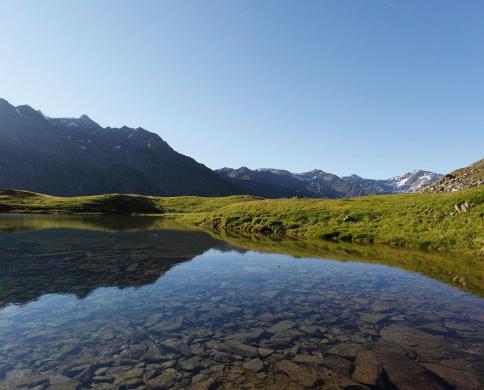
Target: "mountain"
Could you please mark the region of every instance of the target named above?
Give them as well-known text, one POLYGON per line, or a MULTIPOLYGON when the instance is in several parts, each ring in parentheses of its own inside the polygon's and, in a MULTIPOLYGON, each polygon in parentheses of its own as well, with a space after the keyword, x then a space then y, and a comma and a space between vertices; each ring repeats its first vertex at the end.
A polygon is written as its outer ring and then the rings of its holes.
POLYGON ((309 188, 307 184, 297 175, 285 170, 269 169, 265 169, 251 170, 246 167, 242 167, 238 169, 224 168, 216 171, 225 179, 229 181, 240 189, 245 194, 254 195, 262 197, 271 198, 292 197, 296 196, 307 197, 337 197, 334 191, 323 188, 316 192, 309 188))
POLYGON ((437 193, 444 192, 449 192, 460 191, 458 190, 484 185, 484 158, 466 167, 458 169, 444 176, 439 180, 421 189, 421 192, 437 193))
POLYGON ((440 179, 442 176, 441 174, 437 174, 429 171, 418 170, 414 170, 403 175, 391 178, 389 180, 392 184, 396 190, 396 192, 418 192, 422 188, 440 179))
POLYGON ((301 196, 306 197, 317 197, 340 198, 380 194, 415 192, 424 186, 438 179, 442 176, 429 171, 417 170, 392 178, 384 180, 367 179, 354 175, 342 177, 320 170, 315 170, 303 173, 293 173, 288 171, 276 169, 259 169, 253 170, 243 167, 238 169, 224 168, 216 171, 225 179, 241 189, 246 194, 272 198, 301 196))
POLYGON ((175 151, 162 139, 157 135, 141 128, 130 128, 125 126, 120 128, 102 127, 86 115, 76 118, 49 118, 28 105, 14 106, 0 98, 0 188, 14 188, 56 195, 83 195, 113 193, 132 193, 148 195, 174 196, 181 195, 222 196, 239 192, 235 187, 210 169, 194 160, 175 151))
POLYGON ((318 197, 337 198, 403 192, 414 192, 438 179, 440 175, 425 171, 413 171, 401 176, 385 180, 375 180, 362 178, 356 175, 342 177, 319 170, 302 173, 297 173, 276 169, 263 169, 251 170, 245 167, 237 169, 225 168, 215 172, 194 160, 175 151, 156 134, 141 128, 130 128, 125 126, 120 128, 102 127, 86 115, 75 118, 51 118, 27 105, 15 106, 0 98, 0 188, 11 188, 64 196, 116 193, 132 193, 145 195, 176 196, 184 195, 219 196, 238 194, 247 194, 270 198, 289 197, 318 197))

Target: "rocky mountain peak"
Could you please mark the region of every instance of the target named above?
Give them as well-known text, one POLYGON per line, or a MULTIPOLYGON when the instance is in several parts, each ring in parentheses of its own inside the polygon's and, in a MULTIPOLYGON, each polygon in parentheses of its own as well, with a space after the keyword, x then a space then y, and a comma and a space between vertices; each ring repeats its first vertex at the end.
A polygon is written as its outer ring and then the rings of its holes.
POLYGON ((222 177, 229 180, 234 184, 244 189, 246 193, 258 196, 275 198, 297 196, 338 198, 378 194, 385 194, 407 192, 415 192, 423 185, 438 179, 441 175, 419 169, 388 180, 366 179, 355 174, 346 177, 342 177, 317 169, 308 172, 296 174, 285 170, 267 168, 252 170, 245 167, 237 169, 225 168, 217 171, 222 177))
POLYGON ((49 118, 28 105, 14 107, 3 98, 0 102, 0 168, 0 188, 13 188, 55 195, 85 195, 109 193, 130 193, 171 196, 182 195, 219 196, 237 193, 237 189, 208 168, 192 159, 173 150, 159 135, 140 128, 103 128, 85 114, 77 118, 49 118))
POLYGON ((13 107, 8 101, 2 98, 0 98, 0 107, 3 106, 8 106, 13 107))
POLYGON ((79 123, 81 123, 87 127, 100 127, 100 125, 96 122, 91 119, 88 115, 84 114, 78 118, 79 123))

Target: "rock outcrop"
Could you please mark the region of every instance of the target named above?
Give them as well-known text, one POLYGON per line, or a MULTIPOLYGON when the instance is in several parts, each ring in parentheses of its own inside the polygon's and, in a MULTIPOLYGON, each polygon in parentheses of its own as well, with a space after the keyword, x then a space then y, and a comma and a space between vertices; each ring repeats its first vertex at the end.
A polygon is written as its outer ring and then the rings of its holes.
POLYGON ((434 193, 449 192, 453 192, 465 189, 479 186, 484 184, 484 158, 467 167, 456 170, 446 175, 434 183, 421 189, 420 192, 434 193))

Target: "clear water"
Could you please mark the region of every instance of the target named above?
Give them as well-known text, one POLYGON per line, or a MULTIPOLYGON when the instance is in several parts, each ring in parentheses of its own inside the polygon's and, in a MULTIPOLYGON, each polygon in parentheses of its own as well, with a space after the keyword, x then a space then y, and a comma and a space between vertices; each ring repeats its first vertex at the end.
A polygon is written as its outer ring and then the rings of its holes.
POLYGON ((24 218, 10 218, 0 234, 0 388, 71 389, 150 389, 179 388, 212 389, 268 388, 279 389, 324 388, 480 389, 484 387, 484 299, 419 274, 383 265, 304 258, 242 250, 205 233, 161 228, 151 222, 143 227, 131 220, 84 220, 78 225, 67 218, 55 228, 56 222, 34 224, 24 218))

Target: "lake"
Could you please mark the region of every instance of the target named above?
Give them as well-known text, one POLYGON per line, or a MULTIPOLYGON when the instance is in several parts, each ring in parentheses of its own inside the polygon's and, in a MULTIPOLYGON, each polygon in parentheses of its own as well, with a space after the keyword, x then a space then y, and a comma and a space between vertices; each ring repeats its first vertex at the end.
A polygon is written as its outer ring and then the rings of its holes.
POLYGON ((0 389, 67 389, 240 389, 244 388, 291 389, 484 389, 484 304, 481 268, 476 271, 473 264, 481 264, 479 259, 459 259, 392 250, 372 252, 372 248, 324 243, 303 243, 265 238, 218 237, 155 218, 141 217, 68 217, 3 215, 0 219, 0 389))

